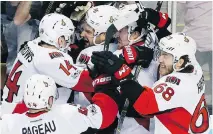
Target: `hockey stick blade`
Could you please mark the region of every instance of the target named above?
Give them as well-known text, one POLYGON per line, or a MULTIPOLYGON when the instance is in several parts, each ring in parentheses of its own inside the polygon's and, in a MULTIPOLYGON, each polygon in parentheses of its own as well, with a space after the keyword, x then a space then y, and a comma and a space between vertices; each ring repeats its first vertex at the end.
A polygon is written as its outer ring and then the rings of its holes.
POLYGON ((104 51, 108 51, 109 49, 109 45, 112 39, 116 32, 118 32, 118 31, 114 25, 115 24, 111 24, 111 26, 107 29, 105 42, 104 45, 104 51))

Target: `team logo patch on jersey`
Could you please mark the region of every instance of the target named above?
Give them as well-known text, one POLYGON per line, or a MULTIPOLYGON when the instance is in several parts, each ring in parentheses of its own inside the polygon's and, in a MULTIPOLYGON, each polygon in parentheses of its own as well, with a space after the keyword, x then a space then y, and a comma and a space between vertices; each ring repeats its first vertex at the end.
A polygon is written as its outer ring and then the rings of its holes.
POLYGON ((62 57, 64 57, 62 53, 58 52, 53 52, 49 53, 49 55, 51 59, 62 57))
POLYGON ((61 25, 63 26, 67 25, 66 24, 64 20, 62 18, 61 25))
POLYGON ((40 30, 40 34, 43 34, 44 33, 44 29, 42 27, 40 30))
POLYGON ((112 23, 115 21, 113 17, 114 16, 110 16, 110 18, 109 22, 112 23))
POLYGON ((71 72, 71 77, 76 78, 80 75, 81 71, 74 68, 76 70, 74 70, 72 74, 71 72))
POLYGON ((89 108, 92 114, 95 115, 97 113, 97 109, 96 109, 95 105, 91 105, 89 108))
POLYGON ((78 112, 87 116, 88 112, 88 109, 85 107, 80 107, 79 109, 78 107, 78 112))
POLYGON ((83 64, 87 64, 89 62, 90 58, 90 57, 85 54, 81 54, 79 60, 79 62, 83 64))
POLYGON ((48 88, 48 83, 44 81, 43 82, 46 88, 47 86, 48 88))

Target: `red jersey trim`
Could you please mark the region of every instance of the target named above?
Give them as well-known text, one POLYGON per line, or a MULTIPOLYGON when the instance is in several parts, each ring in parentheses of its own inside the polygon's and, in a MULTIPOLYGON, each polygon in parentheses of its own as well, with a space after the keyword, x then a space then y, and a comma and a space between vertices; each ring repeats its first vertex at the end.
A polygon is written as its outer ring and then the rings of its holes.
POLYGON ((27 111, 26 116, 27 116, 31 118, 33 118, 41 115, 42 114, 47 113, 47 111, 39 111, 41 112, 33 113, 28 113, 27 111))
POLYGON ((73 87, 71 88, 74 90, 80 92, 94 92, 94 87, 92 85, 92 80, 90 76, 89 75, 89 71, 84 71, 86 70, 82 71, 81 75, 77 84, 73 87))
POLYGON ((102 112, 102 124, 100 128, 101 129, 103 129, 107 127, 112 124, 116 117, 118 112, 118 107, 116 103, 112 98, 107 95, 103 93, 96 93, 93 97, 92 99, 93 103, 99 106, 102 112))
POLYGON ((190 113, 185 109, 181 107, 179 108, 177 108, 169 112, 164 113, 159 115, 156 115, 156 116, 163 125, 173 134, 188 134, 189 127, 190 125, 191 117, 192 117, 190 113))
POLYGON ((22 103, 18 103, 14 109, 12 113, 12 114, 17 113, 21 114, 27 112, 28 110, 28 109, 25 104, 24 102, 20 102, 22 103))
POLYGON ((152 89, 144 86, 144 90, 135 102, 133 106, 138 113, 142 115, 154 114, 155 113, 159 112, 159 111, 156 99, 152 89))

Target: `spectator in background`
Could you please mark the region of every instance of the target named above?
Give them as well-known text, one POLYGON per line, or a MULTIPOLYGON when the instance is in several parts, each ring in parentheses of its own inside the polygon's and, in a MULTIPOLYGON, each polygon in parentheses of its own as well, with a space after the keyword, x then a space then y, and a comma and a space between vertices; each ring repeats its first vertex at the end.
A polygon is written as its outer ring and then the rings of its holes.
POLYGON ((1 14, 1 22, 3 26, 3 33, 4 33, 8 48, 7 70, 7 74, 9 73, 15 59, 17 55, 17 52, 22 44, 26 41, 27 41, 31 40, 35 38, 36 32, 38 30, 38 26, 39 22, 35 19, 39 18, 40 10, 41 6, 41 2, 37 1, 34 2, 30 1, 10 1, 12 2, 6 1, 8 2, 1 2, 2 7, 1 14))
POLYGON ((0 44, 1 50, 1 81, 0 86, 1 90, 0 88, 1 92, 0 95, 1 99, 0 100, 2 100, 2 90, 4 86, 6 79, 6 63, 8 55, 8 51, 7 44, 5 40, 5 38, 2 32, 2 27, 1 29, 1 40, 0 44))
POLYGON ((183 32, 184 32, 189 36, 190 36, 195 40, 197 44, 197 48, 196 57, 198 61, 201 66, 207 63, 209 68, 210 80, 209 78, 206 82, 206 88, 207 94, 211 94, 207 99, 207 103, 211 103, 212 94, 212 2, 210 1, 187 1, 185 4, 185 14, 184 18, 185 26, 183 32))

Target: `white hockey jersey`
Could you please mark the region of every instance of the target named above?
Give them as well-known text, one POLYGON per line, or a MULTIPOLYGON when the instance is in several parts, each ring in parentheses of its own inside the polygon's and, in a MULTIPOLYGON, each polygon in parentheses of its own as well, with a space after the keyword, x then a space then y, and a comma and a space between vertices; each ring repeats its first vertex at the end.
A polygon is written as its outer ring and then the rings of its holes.
POLYGON ((87 107, 88 110, 87 115, 85 115, 79 112, 79 108, 83 113, 84 111, 79 107, 81 106, 75 106, 67 104, 64 104, 60 106, 53 107, 52 110, 47 113, 43 113, 31 114, 28 113, 24 114, 18 114, 4 115, 2 118, 4 123, 2 125, 2 134, 30 134, 28 133, 34 134, 32 133, 45 134, 49 133, 52 134, 80 134, 81 132, 85 132, 89 127, 98 129, 101 127, 102 121, 102 116, 100 108, 96 105, 91 105, 87 107))
POLYGON ((79 134, 88 130, 89 127, 97 129, 102 129, 108 127, 115 119, 118 112, 118 106, 114 99, 115 95, 109 93, 112 97, 107 94, 103 93, 97 93, 93 96, 92 101, 93 103, 86 107, 82 107, 79 105, 61 104, 63 105, 53 105, 50 111, 46 112, 29 113, 24 103, 19 103, 18 105, 13 103, 9 103, 3 107, 2 107, 5 112, 4 108, 13 107, 16 105, 16 107, 13 113, 22 113, 20 114, 3 114, 2 119, 1 133, 4 134, 34 134, 32 133, 45 134, 49 133, 56 134, 79 134))
POLYGON ((209 123, 209 115, 206 107, 205 96, 204 94, 205 90, 204 79, 201 67, 197 64, 194 69, 193 73, 186 73, 174 72, 168 75, 163 77, 153 85, 153 90, 148 88, 142 93, 134 104, 134 108, 142 115, 152 114, 157 113, 162 113, 155 116, 155 134, 189 134, 187 133, 193 134, 204 133, 208 134, 209 128, 210 128, 209 123), (146 104, 149 103, 149 105, 146 104))
POLYGON ((22 48, 18 54, 11 71, 5 86, 3 90, 3 97, 4 101, 11 102, 18 102, 22 101, 23 97, 25 81, 32 75, 35 74, 44 74, 52 77, 56 82, 58 84, 64 87, 75 89, 91 91, 93 92, 92 81, 90 77, 88 72, 78 67, 73 66, 73 61, 71 57, 67 54, 55 49, 45 48, 38 45, 39 41, 40 41, 38 37, 36 40, 30 41, 22 48))
POLYGON ((48 113, 41 112, 34 114, 27 113, 21 114, 7 114, 2 117, 2 121, 3 123, 1 127, 2 134, 27 134, 32 133, 45 134, 49 133, 54 134, 79 134, 88 130, 89 127, 97 129, 102 128, 103 124, 106 123, 103 119, 102 111, 101 111, 100 107, 94 104, 89 105, 87 108, 81 108, 79 105, 75 106, 67 104, 62 104, 64 105, 58 105, 52 108, 51 111, 47 112, 48 113))

